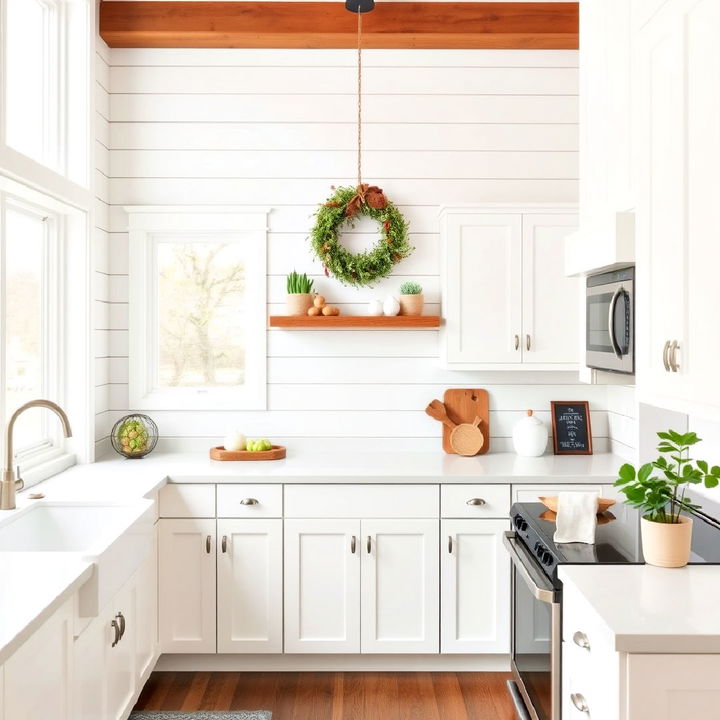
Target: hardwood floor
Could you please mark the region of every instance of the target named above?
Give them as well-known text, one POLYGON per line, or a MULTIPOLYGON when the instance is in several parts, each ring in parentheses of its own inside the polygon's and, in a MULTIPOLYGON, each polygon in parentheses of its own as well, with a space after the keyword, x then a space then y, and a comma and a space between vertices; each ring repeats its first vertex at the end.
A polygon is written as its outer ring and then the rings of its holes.
POLYGON ((318 672, 272 672, 249 673, 219 672, 157 672, 152 674, 137 703, 135 710, 271 710, 274 720, 515 720, 514 709, 504 684, 510 675, 502 673, 440 672, 400 673, 390 672, 338 673, 318 672))

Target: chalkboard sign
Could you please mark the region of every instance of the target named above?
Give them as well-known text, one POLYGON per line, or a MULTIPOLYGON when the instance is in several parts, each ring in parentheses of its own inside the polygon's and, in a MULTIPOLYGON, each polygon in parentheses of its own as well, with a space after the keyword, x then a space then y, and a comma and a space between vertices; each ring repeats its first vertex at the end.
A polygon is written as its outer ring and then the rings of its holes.
POLYGON ((571 402, 551 401, 551 407, 553 442, 554 451, 555 455, 568 454, 592 454, 592 442, 589 403, 585 401, 571 402))

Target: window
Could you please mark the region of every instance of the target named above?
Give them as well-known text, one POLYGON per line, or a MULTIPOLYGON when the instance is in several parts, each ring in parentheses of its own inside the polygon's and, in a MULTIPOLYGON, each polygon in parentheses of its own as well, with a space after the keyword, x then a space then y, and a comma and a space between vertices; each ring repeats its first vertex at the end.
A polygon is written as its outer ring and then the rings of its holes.
POLYGON ((265 273, 266 251, 265 212, 246 212, 241 209, 145 208, 128 208, 130 215, 130 400, 133 408, 144 409, 225 408, 256 409, 265 407, 265 326, 266 304, 265 273))
POLYGON ((5 11, 3 43, 5 47, 4 62, 4 98, 5 114, 4 141, 6 145, 78 183, 86 185, 88 181, 88 156, 87 149, 88 127, 88 15, 87 0, 3 0, 5 11))
MULTIPOLYGON (((2 371, 2 415, 7 419, 21 405, 30 400, 42 397, 58 398, 58 369, 61 364, 57 333, 63 307, 60 291, 58 258, 61 251, 57 216, 47 209, 35 206, 9 194, 0 194, 0 219, 3 230, 0 234, 0 276, 3 337, 0 367, 2 371)), ((59 448, 60 440, 57 423, 44 412, 32 410, 20 417, 15 426, 14 445, 17 462, 25 464, 59 448)))

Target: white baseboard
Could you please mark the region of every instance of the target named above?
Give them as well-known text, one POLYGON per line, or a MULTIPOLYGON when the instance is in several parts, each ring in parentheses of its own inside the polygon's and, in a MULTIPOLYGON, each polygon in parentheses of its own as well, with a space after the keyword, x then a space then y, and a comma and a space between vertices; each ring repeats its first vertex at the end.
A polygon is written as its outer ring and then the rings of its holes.
POLYGON ((161 671, 312 671, 316 672, 329 671, 460 671, 507 672, 510 668, 509 655, 389 655, 295 654, 276 655, 202 654, 162 654, 154 670, 161 671))

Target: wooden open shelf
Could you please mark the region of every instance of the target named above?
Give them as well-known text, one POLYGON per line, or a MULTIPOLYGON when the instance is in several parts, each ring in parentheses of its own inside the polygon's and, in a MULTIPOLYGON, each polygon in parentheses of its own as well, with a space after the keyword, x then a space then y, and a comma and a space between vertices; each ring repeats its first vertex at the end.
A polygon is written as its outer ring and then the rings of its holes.
POLYGON ((440 317, 436 315, 410 316, 342 316, 288 316, 276 315, 269 318, 269 327, 285 328, 289 329, 296 328, 330 329, 335 328, 437 328, 440 324, 440 317))

